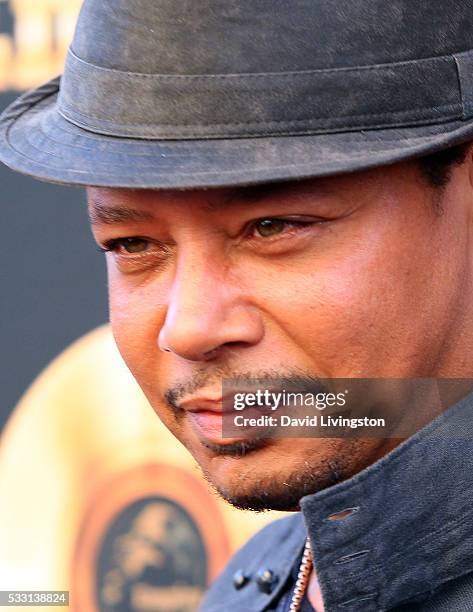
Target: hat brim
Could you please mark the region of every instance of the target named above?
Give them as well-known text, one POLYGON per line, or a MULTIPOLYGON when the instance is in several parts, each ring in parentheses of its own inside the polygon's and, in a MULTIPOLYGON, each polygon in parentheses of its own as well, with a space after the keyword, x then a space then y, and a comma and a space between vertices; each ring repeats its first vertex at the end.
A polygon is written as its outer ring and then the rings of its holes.
POLYGON ((41 180, 60 184, 127 188, 176 189, 235 186, 330 175, 358 171, 425 155, 473 139, 473 121, 453 121, 432 125, 361 131, 269 137, 187 140, 140 140, 108 136, 86 131, 64 119, 57 110, 56 103, 60 79, 54 79, 46 85, 21 97, 8 108, 0 122, 0 160, 13 169, 41 180))

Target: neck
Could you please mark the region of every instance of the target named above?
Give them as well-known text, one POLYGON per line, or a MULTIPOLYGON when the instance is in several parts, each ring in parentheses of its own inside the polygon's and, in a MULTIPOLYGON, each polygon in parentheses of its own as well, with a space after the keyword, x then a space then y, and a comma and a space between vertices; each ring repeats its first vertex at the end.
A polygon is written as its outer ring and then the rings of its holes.
POLYGON ((325 610, 321 591, 316 572, 314 569, 311 573, 307 594, 309 601, 315 612, 323 612, 325 610))

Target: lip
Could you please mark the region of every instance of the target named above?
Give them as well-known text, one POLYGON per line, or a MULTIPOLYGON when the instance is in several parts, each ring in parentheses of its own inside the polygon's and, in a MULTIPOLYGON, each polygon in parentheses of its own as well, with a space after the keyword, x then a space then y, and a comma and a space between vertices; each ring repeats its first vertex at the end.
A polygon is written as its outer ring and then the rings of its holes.
POLYGON ((233 393, 226 396, 203 396, 187 398, 179 402, 179 407, 188 414, 190 425, 201 441, 222 446, 229 445, 249 439, 249 436, 227 437, 223 437, 224 424, 225 420, 230 421, 236 413, 231 401, 225 401, 233 398, 233 393))
POLYGON ((189 411, 188 416, 190 424, 194 432, 202 441, 222 445, 230 444, 237 440, 233 438, 223 438, 223 421, 226 416, 222 411, 200 410, 189 411))
POLYGON ((234 411, 232 406, 229 406, 227 400, 233 396, 229 395, 224 397, 220 396, 221 397, 194 397, 183 400, 179 402, 179 407, 187 412, 194 413, 205 412, 222 414, 225 413, 229 413, 234 411))
MULTIPOLYGON (((182 400, 178 403, 179 407, 187 412, 197 413, 198 412, 235 413, 234 402, 236 391, 222 395, 213 394, 197 396, 191 396, 182 400)), ((256 413, 265 411, 259 406, 245 406, 244 411, 249 410, 256 413)), ((255 392, 255 389, 238 389, 238 393, 248 394, 255 392)))

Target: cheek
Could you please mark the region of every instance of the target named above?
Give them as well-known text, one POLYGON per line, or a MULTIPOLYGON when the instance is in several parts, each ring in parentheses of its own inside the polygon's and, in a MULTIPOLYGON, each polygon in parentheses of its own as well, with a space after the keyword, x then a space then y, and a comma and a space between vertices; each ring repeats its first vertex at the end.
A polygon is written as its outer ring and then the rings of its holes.
POLYGON ((284 278, 279 277, 278 303, 284 304, 284 310, 278 315, 278 323, 288 338, 300 348, 324 375, 329 376, 341 375, 339 367, 348 361, 351 367, 356 367, 362 357, 359 352, 361 346, 364 353, 371 349, 367 344, 366 332, 370 325, 374 309, 379 310, 377 283, 378 279, 370 274, 368 269, 357 267, 356 261, 350 260, 341 265, 308 272, 299 277, 292 273, 287 280, 287 286, 292 289, 283 293, 284 278))
POLYGON ((156 385, 156 378, 159 366, 158 360, 161 354, 158 348, 158 332, 164 318, 165 309, 159 300, 160 290, 151 284, 147 285, 137 286, 119 275, 110 264, 108 267, 110 320, 115 340, 119 350, 128 367, 143 389, 145 393, 156 385))
POLYGON ((412 300, 417 291, 415 260, 402 244, 392 244, 386 235, 378 233, 369 237, 363 236, 341 243, 323 255, 314 255, 285 268, 281 268, 272 276, 266 275, 265 291, 259 286, 260 303, 270 304, 268 311, 286 340, 287 346, 296 346, 314 370, 320 375, 328 377, 369 376, 377 370, 381 359, 399 361, 399 353, 416 323, 412 316, 412 300))

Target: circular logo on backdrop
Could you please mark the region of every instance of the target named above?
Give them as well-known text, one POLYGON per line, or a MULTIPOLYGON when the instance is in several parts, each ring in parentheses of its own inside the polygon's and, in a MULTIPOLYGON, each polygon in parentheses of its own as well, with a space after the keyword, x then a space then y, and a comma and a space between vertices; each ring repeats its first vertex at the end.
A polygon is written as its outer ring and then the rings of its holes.
POLYGON ((167 612, 171 610, 194 611, 197 607, 207 584, 207 552, 198 527, 191 516, 179 505, 173 501, 162 497, 146 497, 131 504, 119 513, 109 527, 101 545, 97 565, 97 589, 96 598, 100 610, 111 612, 127 612, 131 610, 153 610, 157 612, 167 612))
POLYGON ((152 464, 131 469, 115 477, 104 486, 88 506, 78 535, 72 570, 71 609, 88 612, 195 612, 207 586, 223 566, 229 555, 229 543, 219 508, 203 483, 195 476, 174 466, 152 464))

